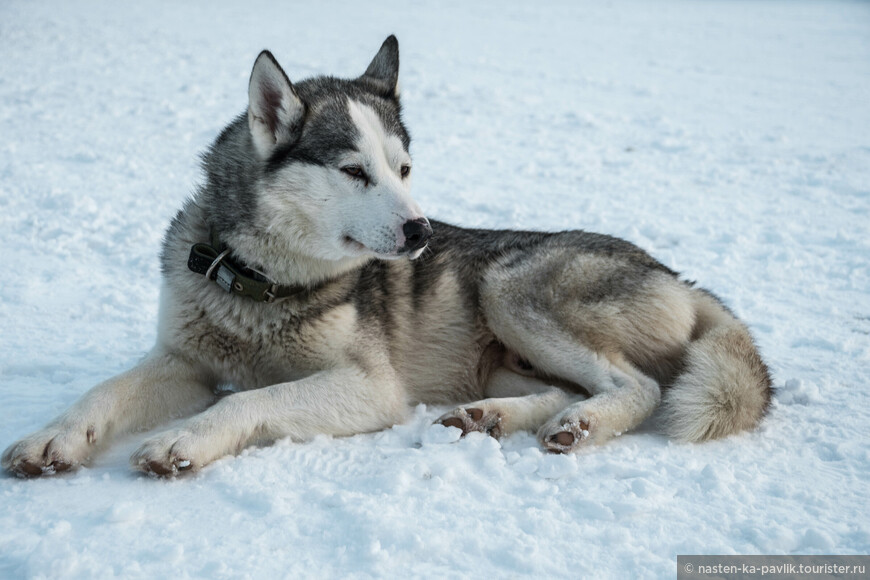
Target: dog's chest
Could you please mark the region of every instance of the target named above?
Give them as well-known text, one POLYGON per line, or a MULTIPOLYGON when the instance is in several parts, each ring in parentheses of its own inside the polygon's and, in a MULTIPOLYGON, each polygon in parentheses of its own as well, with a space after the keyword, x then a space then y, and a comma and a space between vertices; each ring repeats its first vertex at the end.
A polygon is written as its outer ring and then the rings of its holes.
POLYGON ((250 389, 300 379, 319 371, 342 365, 349 347, 356 342, 357 324, 356 310, 349 304, 343 304, 309 315, 295 313, 278 305, 243 303, 233 302, 191 305, 187 308, 176 310, 176 317, 168 324, 173 328, 174 342, 213 373, 218 382, 229 383, 241 389, 250 389))

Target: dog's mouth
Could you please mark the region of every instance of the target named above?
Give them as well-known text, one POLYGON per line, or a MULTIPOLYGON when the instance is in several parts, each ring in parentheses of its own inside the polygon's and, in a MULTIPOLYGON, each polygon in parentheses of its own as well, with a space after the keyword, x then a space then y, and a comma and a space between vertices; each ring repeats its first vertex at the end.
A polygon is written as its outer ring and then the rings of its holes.
POLYGON ((367 247, 363 244, 359 242, 349 235, 344 235, 342 242, 345 247, 357 253, 361 253, 367 251, 367 247))
POLYGON ((374 254, 375 257, 379 259, 397 259, 403 256, 396 253, 384 253, 375 251, 346 233, 342 239, 342 245, 353 255, 359 256, 369 254, 374 254))
POLYGON ((394 260, 406 257, 413 260, 420 256, 427 246, 409 252, 405 251, 396 251, 389 253, 378 252, 370 248, 349 235, 345 234, 342 239, 342 245, 354 255, 373 254, 376 258, 384 260, 394 260))

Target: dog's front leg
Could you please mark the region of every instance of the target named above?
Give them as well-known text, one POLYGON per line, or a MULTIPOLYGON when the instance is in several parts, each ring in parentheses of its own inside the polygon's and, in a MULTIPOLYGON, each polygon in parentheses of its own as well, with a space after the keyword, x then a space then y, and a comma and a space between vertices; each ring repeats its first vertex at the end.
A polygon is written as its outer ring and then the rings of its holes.
POLYGON ((359 368, 344 368, 320 372, 301 380, 238 393, 226 397, 204 412, 188 420, 179 428, 162 433, 146 441, 131 457, 131 464, 134 469, 157 475, 174 475, 182 471, 195 470, 223 456, 237 453, 248 445, 288 437, 302 442, 319 434, 345 436, 382 429, 403 420, 407 407, 396 379, 384 376, 372 377, 359 368))
POLYGON ((68 410, 42 429, 11 445, 2 455, 2 467, 20 476, 38 476, 69 470, 87 462, 94 452, 120 434, 152 427, 171 418, 199 411, 213 401, 214 397, 206 377, 187 362, 157 349, 136 367, 91 389, 68 410))

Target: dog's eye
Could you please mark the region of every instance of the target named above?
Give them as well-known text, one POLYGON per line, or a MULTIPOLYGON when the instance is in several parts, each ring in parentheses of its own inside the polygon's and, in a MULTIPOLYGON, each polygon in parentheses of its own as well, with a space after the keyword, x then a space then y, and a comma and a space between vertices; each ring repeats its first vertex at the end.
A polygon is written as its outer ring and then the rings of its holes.
POLYGON ((401 175, 403 178, 407 177, 410 173, 411 169, 410 165, 403 165, 400 171, 401 175))
POLYGON ((368 181, 368 178, 364 170, 359 166, 354 165, 350 166, 341 167, 341 171, 355 178, 363 180, 368 181))

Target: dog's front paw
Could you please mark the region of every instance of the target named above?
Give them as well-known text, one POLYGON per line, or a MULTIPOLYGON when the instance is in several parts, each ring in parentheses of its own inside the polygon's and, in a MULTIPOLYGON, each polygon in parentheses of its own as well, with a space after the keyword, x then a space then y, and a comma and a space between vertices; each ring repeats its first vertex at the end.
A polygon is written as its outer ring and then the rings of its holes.
POLYGON ((95 426, 69 426, 60 425, 45 428, 9 446, 3 453, 0 463, 4 469, 20 477, 34 477, 54 474, 77 468, 89 459, 97 440, 96 430, 95 426))
POLYGON ((589 444, 593 441, 595 432, 595 419, 591 416, 575 416, 567 415, 548 421, 539 430, 537 436, 544 448, 551 452, 558 453, 572 453, 589 444))
POLYGON ((206 463, 196 456, 193 443, 194 435, 186 430, 173 430, 159 435, 148 440, 131 456, 131 467, 152 476, 161 477, 174 477, 182 473, 196 471, 206 463))
POLYGON ((448 427, 456 427, 462 430, 463 436, 471 432, 482 432, 498 438, 504 433, 501 413, 484 403, 479 403, 468 407, 459 407, 440 417, 436 422, 448 427))

